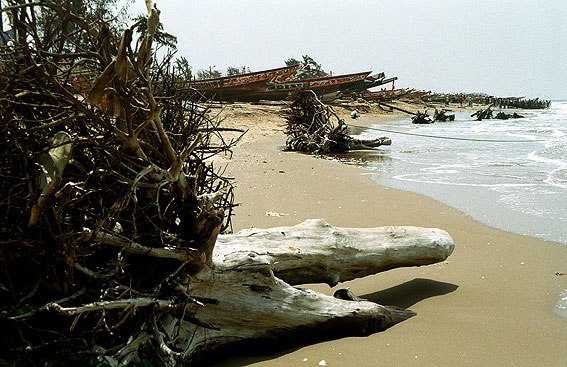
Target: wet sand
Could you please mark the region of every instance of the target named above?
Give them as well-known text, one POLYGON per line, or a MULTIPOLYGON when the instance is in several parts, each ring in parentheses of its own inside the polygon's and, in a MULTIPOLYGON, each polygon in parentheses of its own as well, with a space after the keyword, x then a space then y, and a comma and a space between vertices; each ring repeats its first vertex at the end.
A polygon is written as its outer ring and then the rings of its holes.
MULTIPOLYGON (((560 293, 567 288, 567 277, 554 276, 555 271, 567 271, 567 246, 506 232, 476 222, 461 212, 424 196, 379 186, 371 180, 370 173, 359 168, 302 154, 282 151, 278 148, 285 144, 285 136, 277 127, 278 120, 256 119, 251 115, 247 126, 251 129, 245 142, 235 149, 233 158, 228 167, 228 173, 235 177, 236 201, 243 204, 234 211, 233 226, 234 231, 251 227, 263 228, 296 224, 310 218, 323 218, 333 225, 343 227, 371 227, 397 225, 410 225, 441 228, 449 232, 455 242, 455 251, 445 262, 423 267, 398 269, 340 284, 338 288, 349 287, 354 294, 385 305, 396 305, 417 312, 416 316, 389 329, 366 337, 350 337, 264 354, 230 356, 213 364, 220 366, 318 366, 323 359, 330 366, 567 366, 567 320, 552 312, 560 293)), ((335 291, 326 285, 307 285, 313 289, 329 295, 335 291)), ((357 119, 359 126, 371 120, 357 119)))

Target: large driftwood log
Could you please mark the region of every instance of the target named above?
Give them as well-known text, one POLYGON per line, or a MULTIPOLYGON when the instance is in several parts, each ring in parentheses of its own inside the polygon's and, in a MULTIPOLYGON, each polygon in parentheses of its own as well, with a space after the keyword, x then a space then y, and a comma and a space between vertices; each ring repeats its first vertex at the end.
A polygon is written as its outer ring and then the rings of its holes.
POLYGON ((414 315, 411 311, 382 306, 368 301, 350 301, 331 297, 309 290, 294 288, 290 284, 325 282, 331 285, 397 267, 425 265, 442 261, 450 255, 454 247, 452 238, 443 230, 412 227, 393 227, 362 229, 336 228, 321 220, 310 220, 293 227, 280 227, 269 229, 249 229, 236 234, 219 236, 213 255, 213 267, 200 272, 178 286, 187 294, 204 304, 188 303, 181 318, 177 319, 168 314, 161 320, 166 338, 179 352, 178 356, 190 361, 205 353, 224 346, 263 340, 280 342, 300 338, 327 338, 331 336, 364 335, 385 329, 414 315))
POLYGON ((270 264, 275 276, 291 284, 324 283, 334 286, 339 283, 399 267, 416 266, 431 264, 445 260, 453 250, 454 244, 447 232, 439 229, 428 229, 407 226, 401 227, 386 227, 359 229, 334 227, 321 219, 312 219, 292 227, 277 227, 269 229, 248 229, 233 235, 219 235, 213 254, 213 263, 218 268, 231 268, 251 259, 260 259, 266 263, 270 264))

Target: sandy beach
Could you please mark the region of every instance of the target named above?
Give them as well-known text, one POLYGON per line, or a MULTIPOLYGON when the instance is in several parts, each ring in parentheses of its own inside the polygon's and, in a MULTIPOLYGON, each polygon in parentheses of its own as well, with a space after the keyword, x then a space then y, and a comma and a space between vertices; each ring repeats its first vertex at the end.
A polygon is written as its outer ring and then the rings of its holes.
MULTIPOLYGON (((553 308, 567 284, 565 277, 554 276, 555 271, 567 271, 567 248, 559 244, 505 232, 479 223, 461 212, 424 196, 382 187, 371 180, 369 172, 334 161, 316 158, 310 155, 281 151, 286 139, 281 127, 284 121, 277 113, 279 106, 227 106, 225 110, 227 123, 249 129, 242 143, 235 149, 233 158, 228 165, 228 174, 235 178, 235 196, 240 205, 235 211, 233 226, 234 232, 251 227, 263 228, 296 224, 310 218, 322 218, 333 225, 343 227, 371 227, 405 225, 440 228, 447 231, 455 240, 455 251, 444 263, 422 267, 397 269, 337 285, 338 289, 348 287, 354 294, 384 305, 395 305, 415 311, 418 315, 385 331, 365 337, 348 337, 264 354, 260 351, 232 356, 213 363, 220 366, 319 366, 352 366, 563 366, 567 364, 567 320, 554 313, 553 308)), ((356 121, 357 125, 376 123, 378 118, 393 118, 374 107, 368 107, 356 121)), ((335 290, 323 284, 305 286, 326 294, 332 294, 335 290)), ((350 110, 346 107, 337 109, 346 119, 350 110)))

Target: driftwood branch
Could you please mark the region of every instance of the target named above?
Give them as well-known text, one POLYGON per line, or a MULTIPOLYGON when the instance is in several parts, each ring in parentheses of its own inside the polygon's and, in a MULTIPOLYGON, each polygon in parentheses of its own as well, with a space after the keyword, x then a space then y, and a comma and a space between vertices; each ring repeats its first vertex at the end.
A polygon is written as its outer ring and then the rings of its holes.
POLYGON ((123 239, 117 236, 99 231, 95 234, 89 229, 85 228, 83 231, 82 239, 109 245, 123 248, 127 252, 153 257, 169 259, 175 259, 183 262, 194 261, 199 261, 199 254, 196 249, 188 248, 151 247, 144 246, 135 242, 123 239))
POLYGON ((376 148, 380 146, 387 145, 391 145, 391 139, 387 137, 381 137, 373 139, 359 139, 353 138, 349 143, 348 150, 367 150, 376 148))
POLYGON ((46 310, 53 310, 63 315, 70 316, 77 315, 85 312, 89 312, 103 310, 126 309, 132 307, 147 307, 151 306, 163 310, 169 310, 177 307, 174 303, 170 301, 139 297, 140 298, 127 299, 112 301, 96 302, 76 307, 63 307, 56 303, 51 303, 46 306, 46 310))

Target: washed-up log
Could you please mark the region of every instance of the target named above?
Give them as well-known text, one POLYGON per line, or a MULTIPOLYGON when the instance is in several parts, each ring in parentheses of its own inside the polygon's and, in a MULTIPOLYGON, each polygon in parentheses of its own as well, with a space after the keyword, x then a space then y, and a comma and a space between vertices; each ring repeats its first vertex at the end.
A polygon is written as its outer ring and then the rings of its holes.
POLYGON ((353 138, 349 143, 349 150, 363 150, 372 149, 384 145, 391 145, 391 139, 387 137, 380 137, 375 139, 357 139, 353 138))
POLYGON ((364 335, 385 329, 414 315, 411 311, 388 307, 365 301, 344 300, 293 287, 289 284, 325 282, 331 285, 398 267, 426 265, 443 261, 451 254, 454 244, 450 236, 442 230, 411 227, 393 227, 358 229, 333 227, 322 220, 310 220, 296 226, 245 230, 233 235, 219 235, 213 256, 213 267, 195 274, 186 284, 179 285, 196 300, 203 300, 204 305, 188 304, 184 310, 184 320, 168 314, 160 320, 171 346, 190 362, 203 354, 223 346, 253 343, 259 341, 278 342, 308 340, 312 337, 331 336, 364 335))
POLYGON ((388 227, 361 229, 341 228, 333 227, 322 219, 306 221, 293 227, 278 227, 270 229, 248 229, 232 235, 219 235, 213 254, 213 261, 216 266, 233 267, 242 262, 246 257, 259 258, 270 264, 276 276, 291 284, 314 283, 326 283, 333 286, 340 282, 346 281, 398 267, 426 265, 442 261, 452 252, 454 244, 447 232, 437 229, 427 229, 416 227, 388 227))

